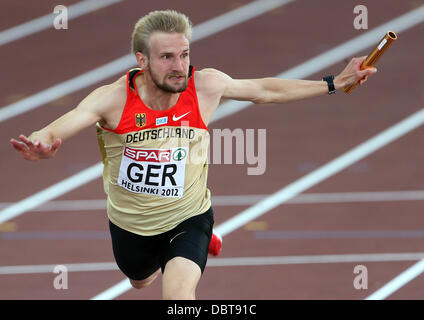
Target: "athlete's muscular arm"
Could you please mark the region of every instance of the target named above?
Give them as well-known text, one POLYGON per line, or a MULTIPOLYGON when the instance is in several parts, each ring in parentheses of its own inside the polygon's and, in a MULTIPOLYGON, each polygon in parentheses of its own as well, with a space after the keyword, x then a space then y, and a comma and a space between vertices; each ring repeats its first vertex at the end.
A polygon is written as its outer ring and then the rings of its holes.
POLYGON ((108 123, 107 119, 109 114, 112 114, 117 104, 122 103, 121 90, 117 81, 115 83, 98 88, 81 101, 77 107, 62 116, 43 128, 34 132, 28 137, 22 134, 19 136, 20 142, 12 138, 10 141, 13 147, 22 154, 25 159, 33 161, 50 158, 54 156, 61 144, 63 140, 68 138, 76 134, 82 130, 94 124, 98 121, 102 121, 104 123, 108 123))
MULTIPOLYGON (((326 94, 328 93, 328 86, 326 81, 316 81, 289 79, 271 78, 236 80, 221 72, 213 69, 205 69, 201 71, 208 75, 209 80, 208 82, 210 86, 215 86, 224 99, 245 100, 260 104, 269 103, 282 103, 290 101, 299 100, 326 94)), ((366 81, 368 76, 376 72, 376 68, 360 70, 360 66, 362 62, 366 57, 359 58, 353 58, 341 73, 335 77, 334 83, 336 90, 359 81, 361 84, 366 81)))

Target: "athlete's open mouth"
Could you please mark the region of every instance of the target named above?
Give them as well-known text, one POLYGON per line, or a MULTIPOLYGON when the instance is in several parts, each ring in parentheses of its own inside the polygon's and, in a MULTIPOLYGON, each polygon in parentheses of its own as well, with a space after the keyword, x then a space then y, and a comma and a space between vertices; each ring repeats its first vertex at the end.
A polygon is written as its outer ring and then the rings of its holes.
POLYGON ((170 80, 174 80, 178 81, 186 79, 185 78, 185 76, 181 75, 172 75, 168 77, 170 80))

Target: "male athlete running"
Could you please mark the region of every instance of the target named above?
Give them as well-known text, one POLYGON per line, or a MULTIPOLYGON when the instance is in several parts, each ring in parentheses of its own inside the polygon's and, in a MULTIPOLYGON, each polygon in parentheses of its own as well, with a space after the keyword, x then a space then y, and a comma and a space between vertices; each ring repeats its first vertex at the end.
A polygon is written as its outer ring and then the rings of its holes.
POLYGON ((190 63, 191 22, 186 16, 175 11, 153 11, 140 19, 135 26, 132 37, 132 48, 139 68, 133 69, 113 83, 98 88, 88 95, 77 107, 28 137, 20 134, 19 141, 11 139, 12 146, 20 152, 25 159, 34 161, 53 157, 64 140, 69 138, 88 126, 96 125, 98 138, 104 165, 103 176, 114 256, 119 267, 130 280, 133 287, 138 289, 148 286, 157 276, 159 272, 163 272, 163 299, 194 299, 197 285, 206 264, 209 245, 219 245, 219 240, 215 236, 212 242, 213 215, 210 192, 207 186, 207 150, 209 143, 208 124, 222 99, 247 100, 257 104, 280 103, 323 95, 351 84, 365 82, 368 76, 376 72, 376 68, 360 70, 360 65, 365 57, 353 58, 341 73, 335 77, 329 77, 322 81, 314 81, 271 78, 237 80, 215 69, 196 70, 190 63))

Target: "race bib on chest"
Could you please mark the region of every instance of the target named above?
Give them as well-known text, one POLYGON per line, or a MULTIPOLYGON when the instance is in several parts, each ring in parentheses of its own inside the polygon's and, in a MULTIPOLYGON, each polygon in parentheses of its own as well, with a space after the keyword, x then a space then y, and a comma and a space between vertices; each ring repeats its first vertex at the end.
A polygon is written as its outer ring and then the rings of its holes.
POLYGON ((188 154, 188 147, 180 147, 168 149, 140 149, 124 147, 118 180, 118 185, 131 192, 138 193, 149 194, 164 197, 173 197, 177 198, 182 197, 184 191, 185 171, 186 161, 188 154))

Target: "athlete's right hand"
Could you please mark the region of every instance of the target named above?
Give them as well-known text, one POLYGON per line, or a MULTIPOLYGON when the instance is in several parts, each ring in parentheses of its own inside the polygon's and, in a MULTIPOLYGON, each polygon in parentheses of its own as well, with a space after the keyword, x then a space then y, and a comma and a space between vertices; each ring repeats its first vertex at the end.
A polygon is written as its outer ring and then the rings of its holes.
POLYGON ((41 159, 45 159, 53 157, 57 151, 63 141, 60 138, 56 139, 52 145, 49 145, 36 140, 33 143, 29 138, 22 134, 19 137, 20 141, 13 139, 9 140, 14 148, 21 153, 23 157, 27 160, 33 161, 37 161, 41 159))

